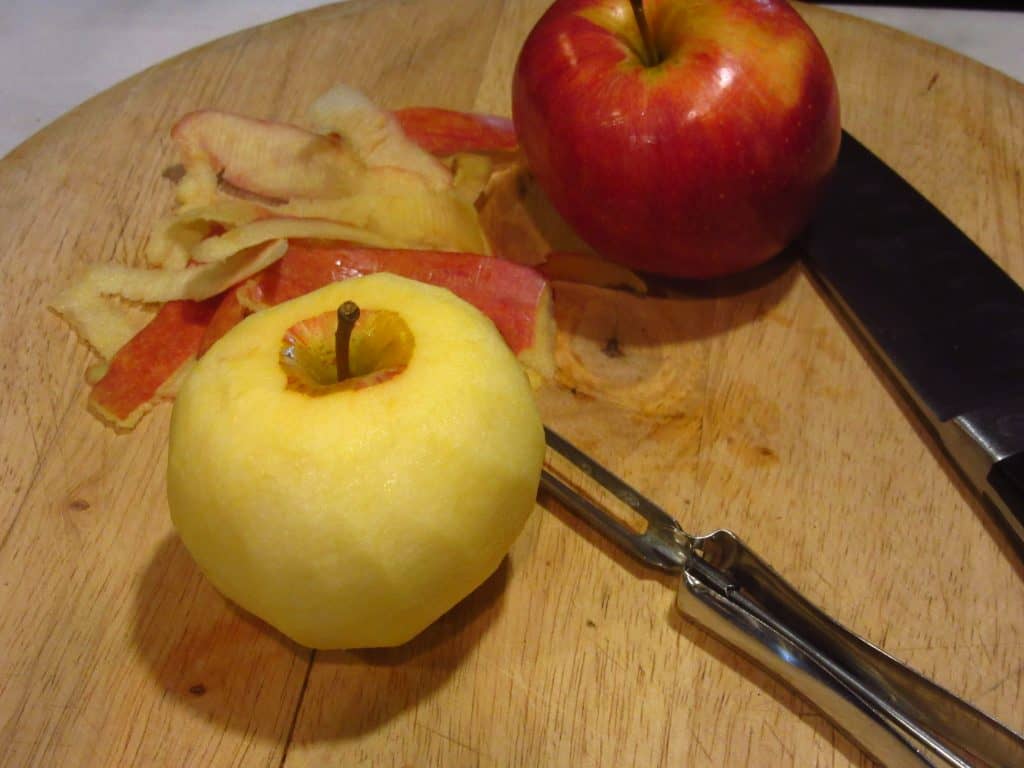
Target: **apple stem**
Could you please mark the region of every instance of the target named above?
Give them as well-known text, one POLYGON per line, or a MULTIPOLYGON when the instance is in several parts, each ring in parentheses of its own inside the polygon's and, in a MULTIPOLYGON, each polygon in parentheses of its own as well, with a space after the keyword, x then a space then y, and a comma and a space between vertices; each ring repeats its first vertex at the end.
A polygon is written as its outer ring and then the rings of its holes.
POLYGON ((643 5, 643 0, 630 0, 632 9, 640 34, 643 46, 643 57, 645 66, 653 66, 658 63, 659 59, 649 25, 647 21, 643 5))
POLYGON ((349 354, 351 335, 360 314, 360 310, 357 304, 351 301, 344 301, 337 310, 337 327, 335 336, 336 370, 339 383, 351 376, 349 354))

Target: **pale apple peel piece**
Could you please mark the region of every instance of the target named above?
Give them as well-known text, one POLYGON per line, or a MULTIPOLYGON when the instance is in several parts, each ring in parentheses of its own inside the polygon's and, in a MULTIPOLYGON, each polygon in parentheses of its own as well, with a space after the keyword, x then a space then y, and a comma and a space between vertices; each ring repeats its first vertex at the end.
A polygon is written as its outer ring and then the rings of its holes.
MULTIPOLYGON (((238 253, 270 241, 297 239, 309 239, 360 243, 371 247, 390 248, 415 247, 415 244, 399 239, 376 234, 365 229, 334 221, 293 217, 275 217, 260 220, 228 230, 224 234, 206 239, 192 251, 192 259, 201 264, 220 263, 234 258, 238 253)), ((251 272, 244 277, 255 273, 251 272)))
POLYGON ((453 183, 456 194, 463 200, 470 204, 475 204, 483 193, 494 171, 495 164, 492 158, 483 154, 463 152, 455 154, 450 158, 453 168, 454 177, 453 183))
POLYGON ((226 112, 205 110, 188 114, 175 125, 171 134, 183 158, 187 172, 195 171, 208 187, 210 169, 219 178, 238 188, 267 198, 285 200, 295 197, 336 197, 351 193, 367 168, 356 153, 339 140, 287 124, 249 118, 226 112))
POLYGON ((647 294, 647 284, 642 278, 629 268, 588 253, 580 253, 556 251, 549 254, 538 269, 548 280, 579 283, 606 288, 621 288, 640 295, 647 294))
POLYGON ((287 250, 287 243, 283 240, 276 240, 259 248, 248 248, 236 251, 221 261, 177 270, 136 268, 119 265, 95 265, 88 270, 77 289, 101 296, 117 295, 127 300, 148 303, 159 303, 183 299, 200 301, 221 293, 231 286, 260 272, 282 257, 287 250))
POLYGON ((109 362, 105 361, 101 361, 91 365, 86 369, 85 378, 86 383, 90 386, 94 386, 99 381, 106 375, 110 368, 109 362))
POLYGON ((185 207, 177 213, 163 218, 156 223, 145 250, 146 261, 151 265, 172 269, 182 269, 189 263, 192 251, 218 227, 235 227, 273 215, 266 208, 247 201, 221 198, 204 205, 185 207))
POLYGON ((219 185, 217 173, 209 162, 199 157, 193 157, 176 187, 175 192, 175 198, 180 207, 185 208, 205 206, 214 203, 219 197, 219 185))
POLYGON ((487 186, 478 206, 480 221, 493 253, 505 259, 529 266, 537 266, 543 263, 552 247, 523 204, 519 180, 522 170, 514 167, 494 174, 487 186))
POLYGON ((475 210, 453 195, 360 195, 334 200, 295 201, 274 211, 279 214, 310 220, 317 219, 346 225, 373 235, 342 238, 367 244, 380 243, 485 254, 489 253, 489 245, 478 223, 475 210))
MULTIPOLYGON (((245 118, 228 113, 209 111, 192 113, 181 120, 171 132, 183 155, 187 172, 179 185, 178 199, 184 209, 215 208, 226 195, 256 197, 262 206, 273 209, 278 215, 324 218, 364 228, 391 239, 390 244, 490 253, 473 201, 467 199, 467 184, 472 183, 465 172, 459 188, 453 185, 452 172, 440 161, 406 138, 395 118, 352 89, 340 87, 324 95, 310 111, 321 130, 336 132, 328 137, 285 124, 245 118)), ((154 256, 161 264, 169 258, 165 251, 173 252, 173 266, 179 266, 184 252, 200 262, 224 257, 207 253, 218 247, 205 242, 189 251, 210 231, 195 223, 182 232, 184 243, 169 249, 159 241, 154 256)))
POLYGON ((518 357, 530 375, 531 383, 535 389, 545 382, 554 379, 556 372, 556 363, 555 354, 557 330, 551 286, 546 286, 538 299, 534 320, 533 333, 530 343, 518 351, 518 357))
POLYGON ((276 216, 326 220, 346 224, 386 238, 392 243, 403 243, 415 247, 489 254, 489 246, 474 206, 460 195, 457 188, 438 190, 428 188, 416 174, 394 168, 374 169, 368 174, 362 189, 348 197, 331 199, 295 199, 272 208, 276 216))
POLYGON ((381 273, 334 284, 246 319, 219 341, 198 361, 178 393, 171 421, 167 488, 172 520, 186 548, 218 591, 300 643, 315 648, 395 647, 412 639, 494 573, 533 510, 544 453, 544 434, 533 395, 518 363, 490 321, 447 290, 381 273), (283 333, 296 324, 335 309, 347 299, 366 309, 396 311, 412 333, 414 350, 405 369, 377 385, 314 396, 291 390, 278 360, 283 333))
MULTIPOLYGON (((472 202, 467 202, 457 188, 438 190, 429 189, 419 175, 395 168, 369 170, 352 194, 342 198, 295 198, 282 203, 257 203, 222 195, 203 205, 185 207, 157 224, 147 250, 147 260, 152 264, 177 268, 191 259, 201 262, 221 259, 238 241, 253 242, 250 236, 232 229, 264 219, 306 219, 333 222, 368 231, 369 236, 346 230, 345 239, 361 242, 377 234, 379 238, 371 241, 427 248, 488 254, 489 245, 472 202), (227 236, 213 242, 211 235, 219 225, 227 236)), ((291 237, 315 237, 299 231, 308 225, 266 225, 245 232, 265 232, 278 226, 287 226, 291 237)), ((325 237, 337 239, 335 235, 328 233, 325 237)), ((315 223, 308 227, 321 227, 315 223)))
POLYGON ((145 260, 150 266, 171 269, 182 269, 187 266, 190 260, 190 251, 211 234, 212 223, 201 218, 172 216, 158 221, 150 235, 145 251, 145 260))
POLYGON ((338 85, 319 97, 310 107, 308 116, 315 130, 325 134, 337 134, 343 138, 369 167, 394 167, 417 173, 434 189, 448 189, 452 184, 451 172, 436 158, 407 137, 394 115, 379 108, 360 91, 345 85, 338 85))
MULTIPOLYGON (((152 315, 101 293, 88 280, 79 280, 63 291, 50 303, 49 308, 67 322, 79 337, 105 361, 109 361, 119 349, 146 325, 152 315)), ((93 371, 86 377, 95 377, 97 372, 93 371)))
POLYGON ((615 288, 622 288, 640 294, 648 292, 646 282, 630 269, 597 256, 568 226, 556 212, 524 166, 517 165, 495 172, 485 189, 480 209, 480 220, 494 254, 509 260, 533 266, 549 279, 615 288))
POLYGON ((494 254, 506 259, 533 266, 541 265, 552 252, 592 253, 592 249, 570 228, 554 209, 523 163, 517 163, 496 171, 490 179, 478 205, 480 221, 494 254))

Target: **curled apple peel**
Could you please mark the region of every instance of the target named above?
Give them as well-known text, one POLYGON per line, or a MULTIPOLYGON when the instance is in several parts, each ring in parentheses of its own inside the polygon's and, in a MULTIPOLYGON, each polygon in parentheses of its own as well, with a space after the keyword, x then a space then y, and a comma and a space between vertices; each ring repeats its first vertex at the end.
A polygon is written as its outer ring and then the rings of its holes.
POLYGON ((309 118, 316 131, 323 134, 343 136, 362 159, 371 167, 389 167, 402 168, 416 173, 426 180, 431 187, 441 189, 449 187, 452 181, 451 173, 440 161, 409 138, 393 114, 379 108, 361 92, 345 85, 338 85, 319 97, 309 109, 309 118))
POLYGON ((165 383, 144 374, 145 355, 156 354, 146 338, 175 338, 175 323, 184 339, 202 331, 191 356, 200 356, 247 315, 283 300, 282 286, 297 295, 336 280, 371 272, 390 271, 450 288, 489 315, 535 381, 553 377, 554 327, 550 293, 542 275, 491 257, 493 233, 485 231, 478 208, 496 169, 514 158, 515 134, 508 119, 429 108, 385 112, 356 91, 341 86, 324 95, 310 110, 315 130, 213 110, 194 111, 177 122, 171 133, 186 170, 176 187, 177 210, 156 222, 139 260, 147 267, 99 263, 50 304, 103 359, 86 374, 104 405, 91 409, 114 426, 128 428, 157 400, 171 397, 177 377, 191 359, 157 360, 152 370, 164 372, 165 383), (287 270, 265 269, 292 247, 336 248, 346 256, 335 263, 312 268, 307 258, 302 280, 278 280, 287 270), (152 313, 158 304, 179 302, 202 303, 214 297, 204 331, 181 312, 152 313))
POLYGON ((172 136, 184 160, 186 172, 210 168, 216 176, 236 187, 267 198, 286 199, 296 196, 309 197, 331 197, 350 193, 357 185, 366 168, 361 158, 340 139, 321 135, 292 125, 260 120, 224 112, 206 110, 187 114, 172 128, 172 136))
POLYGON ((88 403, 90 410, 102 420, 120 429, 131 429, 157 403, 171 399, 194 360, 207 326, 220 299, 210 299, 202 302, 184 301, 167 302, 158 312, 152 321, 114 354, 109 364, 91 390, 88 403))

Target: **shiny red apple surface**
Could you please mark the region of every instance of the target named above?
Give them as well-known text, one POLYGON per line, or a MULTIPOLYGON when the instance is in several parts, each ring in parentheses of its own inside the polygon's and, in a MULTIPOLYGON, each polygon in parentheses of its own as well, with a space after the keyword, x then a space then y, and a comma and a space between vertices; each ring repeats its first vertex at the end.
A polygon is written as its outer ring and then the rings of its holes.
POLYGON ((810 28, 784 0, 646 0, 643 5, 652 43, 646 47, 630 0, 557 0, 531 31, 520 53, 513 80, 513 116, 518 137, 532 172, 561 215, 599 254, 635 268, 673 276, 701 278, 728 275, 764 262, 784 248, 806 224, 835 162, 840 136, 838 91, 829 60, 810 28))

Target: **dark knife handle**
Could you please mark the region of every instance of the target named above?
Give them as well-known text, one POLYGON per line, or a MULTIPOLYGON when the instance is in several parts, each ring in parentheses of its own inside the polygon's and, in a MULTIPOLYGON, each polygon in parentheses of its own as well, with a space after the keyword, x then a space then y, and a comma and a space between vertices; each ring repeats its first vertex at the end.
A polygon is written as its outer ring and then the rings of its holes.
POLYGON ((920 409, 957 467, 979 493, 999 513, 993 516, 1024 561, 1024 397, 1013 397, 942 422, 924 407, 920 409))
POLYGON ((987 481, 993 493, 987 494, 989 501, 998 507, 1008 528, 1009 539, 1018 550, 1024 560, 1024 495, 1024 453, 1019 453, 996 462, 988 473, 987 481))
POLYGON ((677 603, 682 612, 754 659, 806 697, 872 755, 891 768, 931 766, 944 767, 996 766, 1010 768, 1024 766, 1024 739, 835 622, 807 600, 729 531, 719 531, 697 539, 686 563, 677 603))

